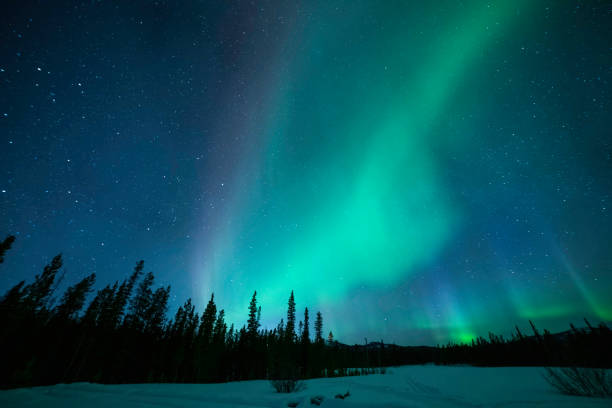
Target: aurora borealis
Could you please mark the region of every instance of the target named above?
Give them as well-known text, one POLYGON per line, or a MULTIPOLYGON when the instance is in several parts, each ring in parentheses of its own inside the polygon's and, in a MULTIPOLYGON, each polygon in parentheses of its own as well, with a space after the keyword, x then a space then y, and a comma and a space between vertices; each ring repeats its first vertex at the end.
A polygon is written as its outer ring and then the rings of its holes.
POLYGON ((295 290, 298 309, 322 310, 326 325, 341 342, 362 342, 364 337, 402 344, 433 344, 450 340, 465 341, 491 331, 507 334, 516 323, 523 328, 530 319, 554 332, 586 317, 596 322, 612 320, 612 274, 610 198, 612 179, 610 9, 604 2, 548 1, 409 1, 239 2, 96 2, 73 6, 70 2, 13 4, 14 12, 2 17, 0 119, 2 154, 0 169, 0 233, 16 233, 17 240, 0 273, 0 290, 35 275, 56 252, 65 253, 67 274, 75 279, 95 271, 102 283, 121 278, 141 257, 162 283, 171 283, 175 306, 189 296, 202 309, 212 291, 230 321, 242 326, 252 292, 258 290, 264 325, 273 327, 283 314, 290 291, 295 290))

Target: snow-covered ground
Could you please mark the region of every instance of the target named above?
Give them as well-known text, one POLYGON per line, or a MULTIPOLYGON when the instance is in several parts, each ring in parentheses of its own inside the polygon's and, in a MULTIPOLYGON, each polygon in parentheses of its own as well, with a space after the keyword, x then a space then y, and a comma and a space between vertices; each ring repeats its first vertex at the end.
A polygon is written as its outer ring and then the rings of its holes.
POLYGON ((287 407, 289 402, 299 403, 298 407, 311 407, 310 398, 319 395, 324 397, 321 407, 393 407, 402 408, 429 407, 538 407, 554 408, 573 407, 612 407, 612 400, 559 395, 542 377, 543 368, 494 368, 421 366, 406 366, 392 369, 386 375, 307 380, 303 390, 293 394, 277 394, 267 381, 251 381, 220 384, 160 384, 104 385, 85 383, 66 384, 44 387, 0 391, 0 407, 95 407, 112 408, 135 407, 187 407, 210 408, 287 407), (350 396, 343 400, 334 398, 335 394, 350 391, 350 396))

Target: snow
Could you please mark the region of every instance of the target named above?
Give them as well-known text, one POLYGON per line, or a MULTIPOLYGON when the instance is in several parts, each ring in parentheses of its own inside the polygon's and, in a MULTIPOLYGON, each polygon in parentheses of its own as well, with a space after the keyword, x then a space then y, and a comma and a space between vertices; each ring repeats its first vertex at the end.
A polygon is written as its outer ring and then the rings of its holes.
POLYGON ((105 385, 85 383, 78 383, 0 391, 0 407, 102 407, 107 408, 140 407, 230 408, 271 407, 276 408, 287 407, 289 402, 299 402, 298 407, 316 407, 310 404, 310 398, 319 395, 324 397, 321 407, 389 407, 393 408, 502 407, 527 407, 548 408, 579 407, 583 408, 612 406, 611 400, 560 395, 542 378, 543 368, 522 367, 482 368, 463 366, 439 366, 428 365, 390 368, 388 374, 311 380, 305 381, 305 388, 299 392, 291 394, 277 394, 268 381, 261 380, 218 384, 149 384, 105 385), (337 394, 343 394, 350 390, 350 396, 343 400, 333 398, 337 394))

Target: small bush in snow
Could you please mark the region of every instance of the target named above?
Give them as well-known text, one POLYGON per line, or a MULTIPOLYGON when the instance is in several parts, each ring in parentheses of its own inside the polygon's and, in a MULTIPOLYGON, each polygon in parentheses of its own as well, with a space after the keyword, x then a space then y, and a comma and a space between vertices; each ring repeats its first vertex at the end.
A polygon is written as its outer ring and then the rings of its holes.
POLYGON ((274 388, 278 393, 289 393, 296 392, 300 390, 304 387, 304 383, 296 379, 276 379, 274 380, 270 380, 270 382, 274 388))
POLYGON ((546 367, 545 379, 562 394, 593 397, 612 397, 612 381, 605 369, 585 368, 572 367, 556 368, 546 367))
POLYGON ((350 396, 350 392, 348 391, 344 394, 336 394, 334 398, 338 399, 342 399, 342 400, 350 396))
POLYGON ((311 397, 310 401, 312 405, 317 405, 317 406, 321 405, 322 401, 323 401, 324 397, 319 395, 320 396, 317 396, 311 397))

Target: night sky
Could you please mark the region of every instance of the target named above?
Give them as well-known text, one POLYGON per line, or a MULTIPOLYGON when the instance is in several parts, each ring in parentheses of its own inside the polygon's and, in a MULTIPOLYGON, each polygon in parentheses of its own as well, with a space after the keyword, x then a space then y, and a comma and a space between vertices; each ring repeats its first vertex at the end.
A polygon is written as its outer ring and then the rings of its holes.
POLYGON ((343 343, 382 339, 401 344, 430 344, 465 340, 492 331, 508 335, 515 324, 526 328, 529 319, 552 331, 565 330, 569 323, 612 321, 612 7, 604 1, 253 1, 19 1, 2 1, 0 16, 0 238, 13 233, 18 238, 0 269, 0 292, 23 279, 31 280, 56 253, 64 253, 67 285, 95 271, 99 287, 126 277, 140 258, 156 276, 156 284, 172 284, 170 314, 190 296, 201 311, 212 292, 231 323, 245 324, 250 296, 257 289, 264 326, 274 327, 284 312, 290 291, 294 289, 298 309, 322 310, 326 327, 343 343))

